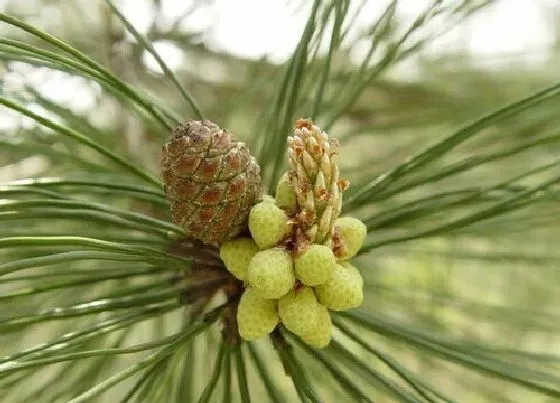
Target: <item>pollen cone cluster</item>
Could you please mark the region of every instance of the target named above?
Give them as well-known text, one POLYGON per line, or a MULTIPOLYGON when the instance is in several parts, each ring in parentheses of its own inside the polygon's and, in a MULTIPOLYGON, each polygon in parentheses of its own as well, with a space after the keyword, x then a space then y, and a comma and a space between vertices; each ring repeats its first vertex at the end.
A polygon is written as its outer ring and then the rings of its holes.
POLYGON ((260 198, 260 169, 255 159, 250 153, 244 143, 238 142, 230 132, 209 121, 196 121, 192 120, 179 125, 174 129, 171 140, 163 147, 162 174, 166 195, 170 202, 173 221, 185 230, 189 238, 201 240, 204 244, 217 244, 233 238, 247 228, 248 217, 250 209, 260 198))
POLYGON ((307 119, 301 119, 296 122, 293 136, 288 138, 288 145, 290 169, 282 177, 277 185, 275 197, 266 196, 250 209, 248 223, 251 237, 240 237, 223 242, 220 248, 220 255, 230 273, 244 283, 245 290, 240 300, 237 313, 237 322, 240 336, 246 340, 260 339, 270 333, 279 323, 313 347, 322 348, 329 344, 332 336, 332 326, 329 310, 340 311, 354 308, 360 305, 363 299, 363 280, 358 269, 348 261, 358 253, 365 239, 367 227, 358 220, 350 217, 340 217, 343 191, 348 187, 348 182, 340 179, 337 142, 307 119))

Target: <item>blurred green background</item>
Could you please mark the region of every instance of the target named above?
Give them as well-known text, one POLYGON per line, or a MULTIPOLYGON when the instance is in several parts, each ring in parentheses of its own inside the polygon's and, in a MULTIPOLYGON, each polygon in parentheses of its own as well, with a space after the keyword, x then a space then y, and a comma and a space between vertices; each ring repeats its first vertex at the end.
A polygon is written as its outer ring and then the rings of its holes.
MULTIPOLYGON (((302 78, 286 87, 283 78, 305 27, 313 3, 309 1, 197 1, 131 0, 118 3, 129 20, 154 43, 154 47, 198 102, 206 117, 235 133, 259 157, 267 183, 275 183, 284 162, 283 141, 292 117, 313 116, 319 125, 341 141, 343 173, 351 182, 346 211, 363 219, 369 227, 367 250, 357 261, 368 285, 363 311, 380 316, 378 325, 387 332, 396 323, 419 332, 430 331, 458 353, 455 361, 432 350, 398 344, 395 334, 360 329, 361 336, 459 402, 557 402, 557 395, 537 393, 522 382, 533 369, 540 383, 560 391, 560 265, 560 188, 557 181, 520 201, 505 202, 558 177, 560 162, 560 100, 552 98, 530 109, 513 111, 400 180, 367 192, 373 181, 427 147, 457 131, 471 121, 554 83, 560 72, 560 5, 555 1, 354 1, 349 4, 339 43, 330 49, 331 13, 330 2, 319 11, 302 78), (315 104, 315 94, 327 60, 331 65, 321 104, 315 104), (471 371, 470 358, 487 366, 489 372, 471 371), (287 87, 298 93, 284 102, 279 94, 287 87), (509 373, 511 383, 492 372, 509 373), (418 20, 434 3, 438 9, 418 20)), ((50 62, 0 42, 0 94, 26 105, 29 109, 82 132, 157 176, 161 147, 170 133, 117 93, 81 76, 51 68, 50 62)), ((1 10, 66 41, 169 108, 179 119, 193 118, 193 112, 142 45, 136 42, 103 1, 1 0, 1 10)), ((19 179, 38 177, 110 178, 114 169, 89 150, 11 110, 0 107, 0 183, 5 191, 22 184, 19 179)), ((34 233, 89 235, 97 231, 115 239, 154 245, 162 240, 74 219, 11 221, 0 221, 0 237, 34 233)), ((91 187, 72 190, 76 196, 168 220, 163 202, 91 187)), ((0 354, 11 354, 63 330, 54 324, 0 336, 0 354)), ((4 302, 5 313, 24 313, 77 296, 54 294, 4 302)), ((328 402, 349 401, 321 375, 325 370, 309 359, 308 369, 328 402)), ((215 353, 210 338, 197 342, 195 355, 202 375, 210 372, 215 353)), ((29 35, 6 24, 0 26, 0 37, 55 50, 29 35)), ((7 383, 0 401, 11 402, 27 399, 29 391, 18 384, 7 383)), ((357 382, 378 401, 396 401, 394 396, 362 378, 357 382)), ((268 368, 288 397, 294 391, 277 362, 268 368)), ((21 250, 1 252, 0 264, 25 254, 21 250)), ((128 340, 141 341, 154 330, 136 329, 128 340)), ((37 401, 67 401, 62 390, 37 401)), ((359 348, 340 333, 340 341, 359 356, 359 348)), ((204 387, 205 375, 197 376, 194 395, 204 387)), ((385 375, 390 372, 381 361, 371 366, 385 375)), ((38 385, 46 386, 49 374, 37 375, 38 385)), ((7 282, 0 284, 0 294, 15 289, 7 282)), ((77 269, 98 266, 73 262, 77 269)), ((259 378, 258 373, 249 371, 249 380, 259 378)), ((99 401, 113 401, 109 394, 99 401)))

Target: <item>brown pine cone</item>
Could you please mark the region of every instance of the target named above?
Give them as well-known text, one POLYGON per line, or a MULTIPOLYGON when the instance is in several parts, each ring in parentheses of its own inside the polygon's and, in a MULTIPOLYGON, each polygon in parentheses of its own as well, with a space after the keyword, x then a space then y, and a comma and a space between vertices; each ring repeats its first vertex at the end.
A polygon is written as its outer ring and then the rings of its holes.
POLYGON ((200 240, 207 244, 220 243, 232 238, 247 228, 249 210, 261 197, 260 185, 261 181, 259 165, 249 152, 245 144, 237 141, 231 133, 208 120, 198 121, 191 120, 181 124, 173 130, 173 137, 163 148, 162 174, 165 191, 170 202, 173 221, 184 229, 189 237, 200 240))

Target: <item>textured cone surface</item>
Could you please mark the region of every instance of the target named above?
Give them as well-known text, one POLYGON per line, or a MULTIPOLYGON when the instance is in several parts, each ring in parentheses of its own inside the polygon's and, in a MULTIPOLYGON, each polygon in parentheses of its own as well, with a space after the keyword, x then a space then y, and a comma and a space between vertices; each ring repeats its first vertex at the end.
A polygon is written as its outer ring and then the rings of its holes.
POLYGON ((260 197, 260 169, 255 159, 250 154, 244 143, 238 142, 232 134, 209 121, 187 121, 173 130, 173 137, 163 148, 162 175, 165 191, 170 202, 173 221, 186 230, 188 236, 208 244, 219 243, 234 237, 247 227, 247 220, 250 208, 260 197))
POLYGON ((295 211, 297 207, 297 197, 294 189, 290 181, 288 173, 285 173, 278 183, 276 189, 275 199, 277 206, 291 213, 295 211))
POLYGON ((356 218, 350 217, 340 217, 335 222, 335 231, 340 235, 342 242, 342 247, 336 251, 337 257, 341 260, 349 259, 355 256, 361 248, 367 235, 367 228, 365 224, 356 218))
POLYGON ((295 261, 295 269, 297 278, 304 284, 310 286, 316 286, 324 283, 331 277, 336 265, 336 260, 333 252, 328 246, 313 244, 302 253, 295 261))
POLYGON ((345 261, 340 263, 340 265, 349 271, 358 281, 361 287, 363 288, 364 283, 363 278, 359 270, 353 265, 349 262, 345 261))
POLYGON ((295 285, 295 276, 293 270, 293 260, 289 253, 279 247, 258 252, 251 260, 247 272, 247 280, 252 287, 264 298, 271 299, 276 299, 281 297, 287 293, 295 285))
POLYGON ((316 331, 318 320, 318 313, 319 305, 312 289, 308 287, 302 287, 291 291, 283 297, 278 300, 278 313, 282 322, 288 330, 299 336, 316 331))
POLYGON ((317 323, 315 330, 309 333, 305 334, 301 336, 302 340, 311 346, 317 348, 323 348, 327 346, 330 342, 332 338, 332 324, 331 320, 330 315, 327 308, 322 305, 318 304, 317 323))
POLYGON ((253 240, 249 238, 236 238, 225 242, 220 247, 220 256, 228 270, 237 278, 241 280, 245 280, 248 266, 250 261, 259 250, 259 248, 253 240))
POLYGON ((357 307, 363 302, 363 280, 357 269, 352 267, 337 265, 331 278, 325 283, 315 288, 319 302, 331 310, 338 311, 346 310, 357 307))
POLYGON ((285 238, 289 231, 288 218, 283 210, 282 210, 273 203, 266 201, 262 201, 251 208, 249 216, 249 229, 254 240, 261 249, 271 248, 284 238, 285 238))
POLYGON ((247 341, 261 338, 271 333, 275 326, 278 324, 279 320, 276 310, 276 301, 262 298, 254 289, 247 288, 241 297, 238 307, 237 314, 237 321, 240 336, 247 341))

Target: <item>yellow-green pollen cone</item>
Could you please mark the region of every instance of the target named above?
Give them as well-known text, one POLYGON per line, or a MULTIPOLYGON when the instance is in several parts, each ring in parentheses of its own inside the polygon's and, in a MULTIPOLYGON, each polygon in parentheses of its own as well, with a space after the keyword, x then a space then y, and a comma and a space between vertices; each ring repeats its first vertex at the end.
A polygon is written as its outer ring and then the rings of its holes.
POLYGON ((274 248, 257 252, 250 262, 247 271, 247 280, 250 286, 254 287, 258 294, 267 299, 278 299, 290 291, 295 286, 295 277, 293 267, 293 259, 287 251, 281 248, 274 248))
POLYGON ((295 212, 297 207, 297 197, 294 189, 290 181, 289 177, 289 173, 285 173, 277 184, 275 197, 276 205, 289 213, 295 212))
POLYGON ((367 228, 365 224, 359 220, 353 217, 340 217, 335 222, 335 234, 340 237, 341 244, 335 249, 335 253, 340 260, 347 260, 357 255, 363 244, 367 235, 367 228))
POLYGON ((316 287, 315 288, 319 302, 328 308, 335 311, 339 311, 351 309, 360 306, 363 300, 363 280, 357 269, 346 267, 341 265, 337 265, 331 278, 325 283, 316 287))
POLYGON ((220 256, 229 272, 233 274, 238 279, 244 281, 246 278, 247 269, 251 260, 259 250, 259 248, 253 240, 249 238, 235 238, 225 242, 220 247, 220 256))
POLYGON ((308 287, 298 287, 279 299, 278 304, 278 313, 284 326, 296 335, 300 335, 308 334, 316 329, 318 321, 318 302, 312 289, 308 287))
POLYGON ((323 348, 327 346, 330 342, 332 338, 332 324, 329 312, 327 308, 322 305, 318 304, 317 318, 317 322, 316 326, 314 330, 299 337, 309 345, 316 348, 323 348))
POLYGON ((360 284, 362 288, 364 284, 363 278, 358 268, 353 265, 348 261, 344 261, 339 263, 339 264, 350 272, 351 272, 354 277, 359 280, 359 284, 360 284))
POLYGON ((324 245, 313 244, 301 253, 295 260, 296 277, 305 285, 310 286, 316 286, 324 283, 331 277, 336 265, 336 259, 332 249, 324 245))
POLYGON ((237 320, 239 333, 242 338, 249 341, 262 338, 272 332, 279 321, 276 308, 276 301, 262 298, 253 288, 247 288, 241 297, 237 310, 237 320))
POLYGON ((288 218, 285 212, 274 204, 270 202, 262 201, 251 208, 249 215, 249 228, 252 238, 261 249, 266 249, 275 246, 284 238, 288 235, 290 228, 288 222, 288 218))

